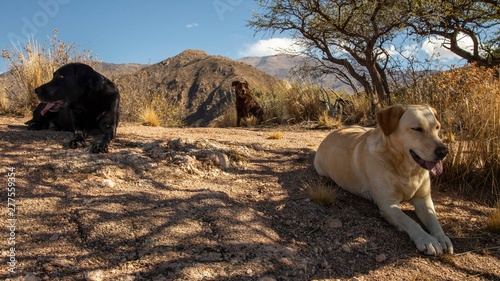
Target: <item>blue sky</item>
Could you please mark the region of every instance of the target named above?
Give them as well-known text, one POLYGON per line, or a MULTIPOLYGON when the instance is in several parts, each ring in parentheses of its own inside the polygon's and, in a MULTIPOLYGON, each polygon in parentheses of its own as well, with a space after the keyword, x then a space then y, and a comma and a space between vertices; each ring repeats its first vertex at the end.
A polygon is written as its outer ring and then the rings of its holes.
MULTIPOLYGON (((89 50, 102 61, 113 63, 135 63, 152 64, 176 55, 187 49, 200 49, 211 55, 220 55, 235 59, 247 56, 263 56, 277 53, 277 48, 292 45, 290 39, 281 34, 274 38, 265 37, 264 34, 255 34, 253 29, 245 26, 248 20, 252 18, 252 10, 259 9, 253 0, 248 0, 93 0, 2 0, 3 13, 0 19, 0 49, 10 49, 15 44, 23 46, 30 37, 39 42, 47 42, 54 29, 58 29, 58 38, 66 43, 76 43, 83 50, 89 50)), ((435 44, 414 46, 424 52, 437 49, 435 44)), ((0 58, 0 73, 6 71, 7 67, 4 60, 0 58)))
MULTIPOLYGON (((251 10, 258 8, 254 1, 234 0, 190 0, 178 1, 156 0, 136 1, 130 0, 22 0, 2 0, 3 13, 0 19, 0 49, 12 48, 13 43, 26 43, 28 36, 39 42, 47 41, 54 29, 58 29, 58 38, 66 43, 74 42, 86 50, 90 50, 105 62, 118 63, 155 63, 175 55, 187 49, 200 49, 212 55, 220 55, 235 59, 252 54, 251 47, 261 39, 265 39, 260 34, 255 35, 254 30, 245 26, 246 22, 253 16, 251 10)), ((0 72, 6 71, 3 58, 0 63, 0 72)))

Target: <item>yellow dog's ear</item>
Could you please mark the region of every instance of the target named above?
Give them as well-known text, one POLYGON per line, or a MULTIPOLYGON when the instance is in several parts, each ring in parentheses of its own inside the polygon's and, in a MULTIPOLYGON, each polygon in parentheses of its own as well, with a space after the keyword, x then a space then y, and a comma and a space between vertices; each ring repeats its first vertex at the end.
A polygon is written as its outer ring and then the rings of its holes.
POLYGON ((399 120, 405 111, 405 108, 401 105, 395 105, 378 112, 377 113, 376 117, 377 121, 385 136, 388 136, 394 132, 398 125, 399 120))
POLYGON ((429 106, 433 113, 436 119, 438 119, 438 114, 436 109, 434 108, 429 106))

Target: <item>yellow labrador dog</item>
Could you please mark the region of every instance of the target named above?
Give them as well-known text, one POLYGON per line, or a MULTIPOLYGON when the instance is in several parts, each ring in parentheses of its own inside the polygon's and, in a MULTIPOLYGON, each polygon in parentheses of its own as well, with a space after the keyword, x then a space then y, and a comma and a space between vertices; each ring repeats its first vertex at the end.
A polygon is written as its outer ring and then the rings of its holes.
POLYGON ((377 204, 383 216, 400 230, 407 232, 419 251, 423 252, 428 255, 440 255, 444 253, 453 253, 453 247, 450 239, 446 236, 437 219, 430 192, 430 172, 434 175, 440 175, 443 170, 442 160, 447 156, 448 150, 439 137, 440 124, 436 118, 436 110, 427 105, 411 105, 407 106, 395 105, 376 113, 379 126, 375 128, 368 128, 356 126, 335 130, 324 139, 317 150, 314 161, 315 168, 319 175, 329 177, 341 187, 354 194, 373 201, 377 204), (416 214, 430 233, 426 232, 419 224, 401 211, 399 204, 403 201, 408 201, 414 206, 416 214))

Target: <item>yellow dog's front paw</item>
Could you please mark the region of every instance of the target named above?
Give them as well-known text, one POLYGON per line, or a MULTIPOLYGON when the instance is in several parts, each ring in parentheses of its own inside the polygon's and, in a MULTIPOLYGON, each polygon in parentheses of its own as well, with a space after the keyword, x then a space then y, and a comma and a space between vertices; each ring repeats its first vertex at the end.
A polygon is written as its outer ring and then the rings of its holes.
POLYGON ((438 256, 441 255, 447 251, 446 244, 442 245, 436 238, 430 235, 425 236, 427 237, 418 237, 414 242, 418 250, 426 255, 438 256))

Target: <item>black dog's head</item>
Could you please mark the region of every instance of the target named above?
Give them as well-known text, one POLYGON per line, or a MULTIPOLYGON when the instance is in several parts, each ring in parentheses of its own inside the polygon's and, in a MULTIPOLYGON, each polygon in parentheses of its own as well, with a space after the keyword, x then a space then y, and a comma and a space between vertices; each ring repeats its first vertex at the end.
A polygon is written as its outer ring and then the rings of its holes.
POLYGON ((52 103, 57 101, 64 100, 71 103, 80 99, 85 94, 85 90, 89 88, 93 89, 96 92, 100 90, 104 87, 105 80, 101 75, 93 70, 90 66, 80 63, 71 63, 63 66, 54 72, 52 80, 35 89, 35 92, 41 101, 47 103, 52 103))

